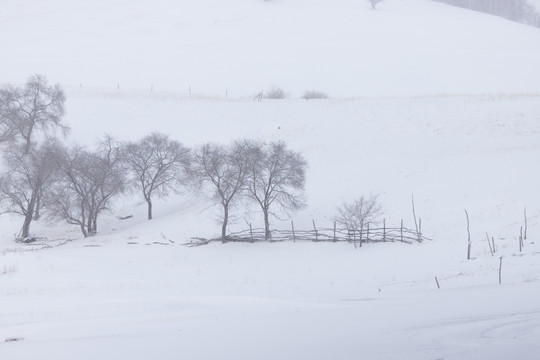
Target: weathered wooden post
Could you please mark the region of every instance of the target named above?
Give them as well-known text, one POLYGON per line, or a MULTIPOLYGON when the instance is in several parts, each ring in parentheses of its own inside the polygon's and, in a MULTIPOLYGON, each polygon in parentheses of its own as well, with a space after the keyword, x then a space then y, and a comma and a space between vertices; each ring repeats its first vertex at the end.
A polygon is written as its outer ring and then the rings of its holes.
POLYGON ((369 240, 370 224, 368 221, 367 225, 366 240, 367 243, 369 240))
POLYGON ((420 217, 419 220, 418 227, 418 231, 417 235, 418 237, 418 242, 422 242, 422 221, 420 217))
POLYGON ((494 255, 494 251, 492 247, 488 233, 486 232, 487 241, 490 249, 490 252, 492 256, 494 255))
POLYGON ((386 223, 384 218, 383 220, 383 242, 387 241, 386 240, 386 223))
POLYGON ((519 251, 522 252, 523 242, 523 228, 522 226, 520 230, 519 243, 519 251))
POLYGON ((471 244, 470 229, 469 224, 470 224, 469 220, 469 216, 467 210, 465 210, 466 217, 467 223, 468 242, 467 259, 468 260, 470 260, 471 248, 471 244))

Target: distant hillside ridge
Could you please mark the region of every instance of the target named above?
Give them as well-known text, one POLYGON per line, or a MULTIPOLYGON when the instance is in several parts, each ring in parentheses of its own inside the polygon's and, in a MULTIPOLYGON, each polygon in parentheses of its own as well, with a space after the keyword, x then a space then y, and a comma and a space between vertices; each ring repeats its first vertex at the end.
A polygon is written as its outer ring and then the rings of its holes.
POLYGON ((433 0, 455 6, 499 16, 510 20, 540 28, 540 15, 537 10, 537 8, 527 0, 433 0))

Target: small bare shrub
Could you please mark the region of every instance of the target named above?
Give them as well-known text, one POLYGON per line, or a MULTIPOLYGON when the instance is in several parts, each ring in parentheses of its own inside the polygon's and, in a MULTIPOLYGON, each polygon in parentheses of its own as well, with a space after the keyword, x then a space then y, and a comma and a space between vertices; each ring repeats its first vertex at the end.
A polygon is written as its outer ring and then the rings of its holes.
POLYGON ((374 9, 375 9, 377 4, 380 2, 382 2, 382 0, 368 0, 368 1, 371 5, 373 10, 374 9))
POLYGON ((345 226, 348 230, 362 231, 368 223, 377 223, 382 213, 382 206, 378 203, 377 196, 372 195, 368 198, 363 196, 358 199, 353 200, 351 203, 345 203, 340 207, 338 209, 338 214, 336 218, 336 222, 345 226))
POLYGON ((303 96, 301 97, 306 100, 315 99, 327 99, 328 97, 329 96, 325 93, 321 91, 315 90, 309 90, 305 91, 303 96))
POLYGON ((288 97, 288 94, 280 87, 274 87, 272 88, 266 92, 265 98, 270 99, 284 99, 288 97))

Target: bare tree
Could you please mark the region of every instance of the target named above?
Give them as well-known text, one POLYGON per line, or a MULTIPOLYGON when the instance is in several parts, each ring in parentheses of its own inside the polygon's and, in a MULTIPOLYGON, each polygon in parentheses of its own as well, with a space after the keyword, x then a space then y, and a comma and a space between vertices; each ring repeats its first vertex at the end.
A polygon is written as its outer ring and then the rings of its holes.
POLYGON ((288 149, 284 142, 272 142, 274 143, 258 145, 257 149, 252 149, 252 156, 246 189, 249 197, 253 199, 260 207, 263 213, 265 229, 265 238, 269 239, 271 235, 270 231, 269 214, 277 215, 271 210, 276 208, 286 212, 301 209, 304 205, 303 192, 304 188, 307 163, 301 154, 288 149))
POLYGON ((57 130, 61 130, 64 136, 70 128, 62 122, 64 110, 65 95, 59 84, 49 86, 45 76, 41 75, 33 75, 28 80, 24 87, 20 88, 7 85, 0 89, 0 138, 7 140, 21 141, 23 144, 23 153, 29 154, 34 139, 40 133, 46 135, 50 135, 57 130))
POLYGON ((213 197, 221 206, 223 210, 223 215, 221 236, 223 241, 226 241, 226 234, 229 217, 229 211, 234 202, 240 198, 246 183, 246 179, 252 150, 252 144, 248 141, 237 141, 229 146, 225 146, 214 144, 207 144, 201 147, 197 152, 195 156, 194 173, 200 182, 210 183, 214 189, 213 197))
POLYGON ((181 183, 186 178, 190 161, 189 150, 177 141, 171 139, 166 135, 157 133, 153 133, 134 143, 128 143, 125 147, 125 158, 134 181, 140 189, 147 204, 148 220, 152 219, 152 196, 164 197, 168 195, 170 191, 178 191, 178 187, 181 183))
POLYGON ((362 196, 358 199, 356 199, 350 203, 345 203, 340 207, 338 209, 338 215, 336 218, 337 222, 345 226, 350 230, 359 231, 361 233, 367 224, 377 222, 382 213, 382 208, 377 199, 379 197, 371 195, 368 199, 362 196))
POLYGON ((374 9, 375 9, 377 4, 380 2, 382 2, 382 0, 368 0, 368 1, 371 5, 373 10, 374 9))
POLYGON ((24 216, 24 221, 18 238, 24 239, 28 238, 30 234, 30 227, 40 198, 44 191, 48 189, 55 179, 55 175, 57 171, 57 158, 59 154, 59 146, 53 142, 48 142, 41 145, 29 154, 24 154, 20 151, 12 148, 13 151, 7 152, 5 156, 7 167, 7 172, 0 177, 0 199, 3 206, 3 211, 19 214, 24 216))
POLYGON ((99 215, 110 209, 113 198, 125 191, 126 183, 125 170, 122 166, 120 148, 112 138, 108 137, 100 143, 96 152, 92 152, 79 147, 75 147, 66 151, 60 163, 60 167, 62 175, 61 181, 56 186, 52 196, 51 205, 54 217, 65 219, 68 223, 80 226, 81 231, 85 237, 95 235, 97 231, 97 220, 99 215))

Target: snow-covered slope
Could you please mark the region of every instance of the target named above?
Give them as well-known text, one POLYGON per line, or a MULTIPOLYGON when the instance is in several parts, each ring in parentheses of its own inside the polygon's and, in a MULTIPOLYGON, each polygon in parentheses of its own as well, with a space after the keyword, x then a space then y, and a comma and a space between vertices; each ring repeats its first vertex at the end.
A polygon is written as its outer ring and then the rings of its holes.
MULTIPOLYGON (((540 264, 537 236, 540 230, 539 174, 535 166, 540 154, 540 102, 538 96, 486 96, 399 98, 307 101, 299 100, 265 101, 184 98, 173 94, 68 89, 68 118, 73 128, 72 139, 89 145, 105 131, 129 140, 158 129, 191 146, 207 141, 227 142, 238 137, 287 141, 293 149, 303 152, 310 165, 307 183, 308 208, 294 215, 296 228, 310 228, 312 218, 320 227, 329 226, 340 202, 361 194, 380 193, 388 224, 397 224, 401 218, 411 227, 410 195, 414 192, 417 212, 422 218, 424 233, 436 240, 420 245, 390 244, 370 245, 355 250, 351 244, 313 243, 219 244, 190 248, 181 245, 194 236, 212 236, 219 232, 218 211, 202 194, 186 194, 154 204, 155 218, 148 222, 141 202, 132 198, 121 201, 113 213, 100 219, 100 235, 83 240, 76 227, 38 221, 33 228, 35 233, 49 236, 52 245, 73 238, 66 245, 35 251, 13 243, 12 236, 20 226, 20 218, 1 216, 0 261, 0 339, 21 339, 0 344, 0 354, 8 358, 78 359, 87 360, 103 357, 138 359, 214 358, 261 359, 289 358, 446 359, 537 359, 539 330, 538 283, 540 264), (528 239, 523 252, 519 252, 518 237, 525 205, 528 213, 528 239), (472 260, 465 260, 467 235, 464 208, 471 214, 472 260), (491 257, 484 233, 494 236, 498 252, 491 257), (503 285, 498 285, 499 256, 503 257, 503 285), (116 216, 135 215, 121 222, 116 216), (443 289, 436 290, 435 275, 443 289)), ((246 221, 260 227, 260 213, 235 209, 232 229, 244 229, 246 221)), ((272 219, 273 227, 288 227, 291 223, 272 219)))
POLYGON ((4 1, 0 18, 0 41, 2 45, 0 77, 3 81, 19 82, 31 73, 43 73, 65 85, 134 88, 187 92, 190 87, 194 93, 239 96, 248 96, 274 85, 282 87, 297 98, 307 89, 318 89, 338 97, 390 95, 462 94, 539 92, 540 30, 490 16, 447 6, 427 0, 389 0, 381 3, 374 12, 366 1, 350 0, 286 0, 274 1, 252 0, 181 0, 134 1, 108 0, 79 1, 59 0, 46 2, 33 0, 4 1))
MULTIPOLYGON (((112 212, 99 219, 99 236, 83 239, 75 226, 41 220, 32 225, 33 233, 50 237, 43 250, 12 242, 21 225, 20 217, 0 215, 0 359, 17 359, 270 359, 537 359, 539 351, 540 202, 538 162, 540 155, 540 104, 538 74, 540 31, 492 17, 421 0, 386 0, 373 12, 365 1, 249 0, 118 1, 4 1, 0 14, 1 78, 20 84, 31 72, 45 73, 52 82, 60 81, 67 91, 67 122, 73 127, 69 139, 89 146, 105 132, 127 141, 158 130, 191 147, 210 141, 226 143, 241 137, 285 141, 308 159, 307 208, 293 215, 297 229, 331 226, 337 205, 360 195, 379 194, 389 227, 401 221, 412 228, 411 193, 426 236, 435 240, 421 244, 377 244, 355 249, 350 243, 294 243, 214 244, 192 248, 181 245, 195 236, 209 237, 219 234, 218 211, 203 193, 177 195, 154 203, 154 219, 147 222, 141 201, 133 193, 120 200, 112 212), (241 98, 274 84, 282 86, 295 97, 308 88, 320 88, 336 98, 318 101, 289 100, 256 102, 241 98), (464 208, 471 219, 472 260, 465 260, 467 236, 464 208), (521 253, 517 242, 527 206, 528 236, 521 253), (491 256, 485 232, 496 241, 497 252, 491 256), (498 284, 502 256, 502 285, 498 284)), ((234 209, 231 230, 262 224, 258 211, 234 209)), ((272 227, 289 228, 289 217, 272 220, 272 227)))

